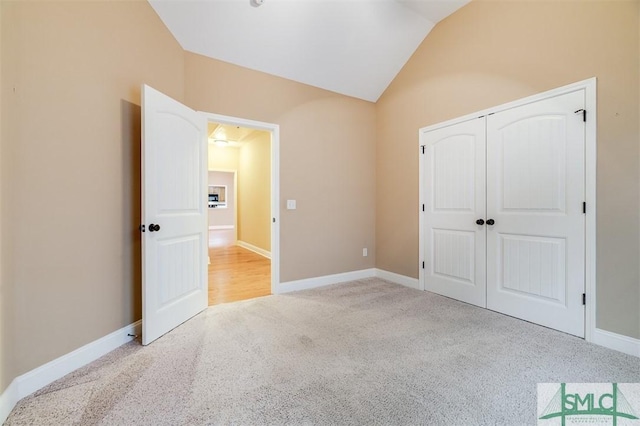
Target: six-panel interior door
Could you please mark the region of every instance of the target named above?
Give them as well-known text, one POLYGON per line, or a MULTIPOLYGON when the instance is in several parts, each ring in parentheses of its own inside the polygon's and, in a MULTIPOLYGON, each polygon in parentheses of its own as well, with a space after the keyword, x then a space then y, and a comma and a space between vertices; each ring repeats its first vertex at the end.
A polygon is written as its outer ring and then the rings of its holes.
POLYGON ((584 307, 582 303, 585 268, 585 218, 583 212, 583 204, 585 193, 585 128, 582 115, 574 112, 585 107, 584 91, 578 91, 499 112, 487 117, 487 219, 496 221, 494 225, 487 225, 487 308, 582 337, 584 336, 584 307))
POLYGON ((483 117, 426 133, 422 141, 425 146, 426 162, 424 175, 427 192, 425 199, 425 289, 446 296, 479 306, 486 307, 485 240, 486 236, 484 226, 476 224, 477 220, 485 217, 485 125, 483 117))
POLYGON ((207 166, 206 121, 200 114, 148 86, 143 86, 142 191, 142 218, 147 230, 142 234, 143 282, 143 320, 142 343, 146 345, 195 315, 207 307, 207 237, 206 172, 207 166))

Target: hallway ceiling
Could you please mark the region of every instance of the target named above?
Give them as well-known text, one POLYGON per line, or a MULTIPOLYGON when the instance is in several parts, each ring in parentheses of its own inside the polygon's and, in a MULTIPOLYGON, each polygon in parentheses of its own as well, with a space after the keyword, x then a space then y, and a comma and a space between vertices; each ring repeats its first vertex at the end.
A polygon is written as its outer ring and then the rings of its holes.
POLYGON ((262 131, 250 128, 233 125, 213 123, 209 122, 207 134, 209 143, 215 143, 216 140, 222 140, 227 141, 229 147, 239 147, 246 142, 257 136, 262 131))
POLYGON ((259 7, 253 6, 249 0, 149 0, 151 5, 172 34, 185 50, 252 69, 361 99, 375 102, 380 96, 434 26, 438 22, 466 4, 470 0, 267 0, 259 7))

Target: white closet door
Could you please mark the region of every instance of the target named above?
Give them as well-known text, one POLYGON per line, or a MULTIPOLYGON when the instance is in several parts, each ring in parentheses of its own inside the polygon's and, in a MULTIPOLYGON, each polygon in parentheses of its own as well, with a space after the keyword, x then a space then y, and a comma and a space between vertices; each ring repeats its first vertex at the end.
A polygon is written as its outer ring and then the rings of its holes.
POLYGON ((486 307, 485 270, 485 226, 476 224, 476 220, 485 218, 485 121, 481 118, 424 133, 421 141, 425 146, 425 239, 424 243, 425 261, 425 290, 430 291, 482 307, 486 307))
POLYGON ((582 114, 574 112, 584 108, 585 94, 582 90, 496 113, 487 117, 487 219, 496 223, 487 227, 487 308, 582 337, 584 336, 584 309, 581 296, 584 291, 585 247, 585 217, 582 211, 585 191, 585 125, 582 114))

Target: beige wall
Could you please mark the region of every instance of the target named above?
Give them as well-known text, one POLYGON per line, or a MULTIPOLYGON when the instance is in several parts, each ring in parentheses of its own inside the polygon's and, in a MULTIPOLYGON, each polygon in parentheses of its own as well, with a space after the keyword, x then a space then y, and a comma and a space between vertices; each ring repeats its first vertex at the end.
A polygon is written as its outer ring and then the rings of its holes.
MULTIPOLYGON (((0 219, 0 394, 4 391, 9 384, 13 374, 8 370, 10 367, 9 363, 10 349, 14 345, 8 335, 9 329, 10 314, 9 310, 12 305, 8 301, 12 298, 8 293, 9 289, 8 282, 4 277, 5 272, 3 256, 4 237, 3 230, 3 224, 0 219)), ((3 162, 4 138, 2 132, 3 108, 3 101, 7 96, 0 85, 0 218, 3 216, 2 213, 4 206, 2 202, 4 191, 1 186, 5 185, 5 170, 3 162)), ((4 8, 0 4, 0 45, 5 39, 3 31, 2 18, 4 8)), ((3 67, 2 57, 0 54, 0 81, 2 81, 3 67)), ((3 50, 0 46, 0 53, 3 50)))
POLYGON ((597 256, 597 327, 634 337, 640 337, 639 230, 639 78, 638 1, 598 1, 582 2, 560 1, 473 1, 435 27, 377 103, 377 206, 376 231, 377 267, 412 277, 418 277, 418 128, 594 76, 598 77, 597 256), (393 194, 394 203, 384 202, 389 194, 393 194))
POLYGON ((239 152, 238 183, 238 240, 252 245, 267 251, 271 252, 271 132, 259 131, 254 136, 240 147, 239 152))
POLYGON ((281 282, 369 268, 375 265, 375 256, 362 257, 362 247, 368 247, 374 253, 375 199, 375 171, 373 167, 375 156, 375 105, 369 103, 186 52, 185 61, 185 102, 194 109, 278 124, 280 128, 280 224, 281 282), (297 199, 298 210, 285 210, 285 199, 297 199))
POLYGON ((16 307, 10 327, 17 337, 8 343, 15 353, 9 375, 3 375, 2 388, 15 377, 135 321, 140 318, 140 237, 137 228, 140 222, 140 84, 146 83, 179 100, 183 99, 183 51, 146 2, 1 2, 2 14, 2 202, 2 229, 12 231, 2 235, 5 246, 2 252, 3 288, 8 283, 14 291, 10 304, 16 307))

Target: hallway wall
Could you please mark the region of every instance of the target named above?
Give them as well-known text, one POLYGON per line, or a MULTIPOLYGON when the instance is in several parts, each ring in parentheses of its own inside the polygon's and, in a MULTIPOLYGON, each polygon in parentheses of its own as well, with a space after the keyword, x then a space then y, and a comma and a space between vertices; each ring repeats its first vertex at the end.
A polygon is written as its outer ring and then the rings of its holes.
POLYGON ((238 186, 238 240, 252 245, 269 252, 271 251, 271 136, 269 132, 255 132, 253 137, 245 142, 239 149, 238 186))

